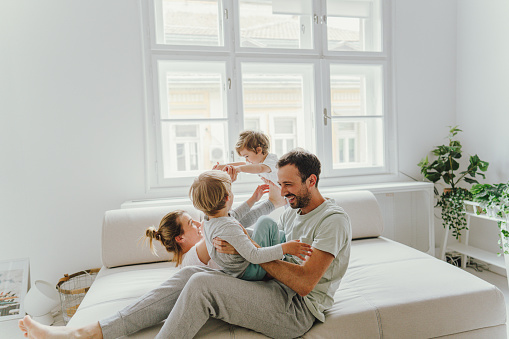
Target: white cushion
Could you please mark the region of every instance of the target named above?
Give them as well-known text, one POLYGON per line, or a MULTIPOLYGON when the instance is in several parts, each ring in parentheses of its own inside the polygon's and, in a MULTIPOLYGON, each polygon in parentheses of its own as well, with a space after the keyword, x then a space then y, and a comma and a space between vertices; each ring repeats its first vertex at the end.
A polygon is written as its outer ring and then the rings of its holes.
POLYGON ((175 205, 170 208, 166 207, 153 207, 115 210, 107 211, 104 216, 102 234, 102 262, 104 266, 108 268, 126 265, 164 261, 170 260, 172 257, 157 240, 153 242, 158 256, 152 254, 144 240, 145 230, 152 225, 158 228, 161 218, 171 211, 179 209, 185 210, 194 218, 199 218, 199 212, 190 205, 175 205))
MULTIPOLYGON (((153 225, 157 228, 163 216, 172 211, 179 209, 187 211, 194 218, 199 219, 200 212, 195 209, 190 203, 168 206, 112 210, 106 212, 103 220, 102 243, 102 261, 104 266, 110 268, 126 265, 147 263, 170 260, 171 257, 157 240, 154 243, 158 256, 153 255, 142 239, 145 233, 146 228, 153 225)), ((372 237, 378 237, 383 232, 383 221, 381 211, 374 195, 368 191, 356 191, 354 192, 344 192, 327 195, 327 197, 335 199, 336 203, 344 209, 350 217, 352 228, 353 239, 372 237)), ((275 218, 285 209, 279 208, 270 215, 275 218)))
POLYGON ((350 218, 352 229, 352 239, 359 239, 364 238, 377 237, 381 235, 383 230, 383 219, 381 211, 375 196, 369 191, 353 191, 349 192, 341 192, 329 194, 326 195, 327 198, 333 198, 339 206, 343 208, 350 218))

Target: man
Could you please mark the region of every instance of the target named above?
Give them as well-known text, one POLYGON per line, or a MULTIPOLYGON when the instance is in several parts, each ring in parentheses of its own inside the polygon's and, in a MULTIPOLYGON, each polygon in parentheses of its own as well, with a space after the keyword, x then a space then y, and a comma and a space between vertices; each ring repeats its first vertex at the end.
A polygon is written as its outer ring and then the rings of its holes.
POLYGON ((313 246, 313 254, 304 261, 296 257, 260 264, 274 280, 253 282, 244 281, 205 267, 185 267, 156 289, 148 293, 139 300, 111 317, 82 328, 72 329, 42 326, 27 317, 20 321, 20 329, 31 338, 63 338, 83 336, 90 338, 116 338, 165 321, 157 338, 193 338, 210 317, 221 319, 229 323, 252 329, 273 338, 292 338, 301 336, 310 329, 316 319, 323 322, 325 318, 323 311, 333 305, 333 296, 348 266, 351 238, 351 229, 348 217, 334 202, 323 197, 317 187, 321 170, 320 162, 314 154, 301 150, 294 150, 283 156, 278 162, 278 180, 281 187, 281 195, 287 199, 291 207, 284 212, 279 225, 285 232, 287 240, 298 239, 313 246))

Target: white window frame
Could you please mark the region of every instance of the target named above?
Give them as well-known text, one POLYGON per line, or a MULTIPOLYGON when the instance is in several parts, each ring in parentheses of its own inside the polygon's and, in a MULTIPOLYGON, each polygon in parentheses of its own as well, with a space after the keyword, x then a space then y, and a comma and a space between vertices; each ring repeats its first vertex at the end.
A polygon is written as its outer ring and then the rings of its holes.
MULTIPOLYGON (((240 33, 234 29, 238 26, 238 7, 233 0, 219 0, 222 5, 224 40, 224 46, 172 46, 157 43, 155 38, 156 30, 155 6, 153 1, 139 0, 142 15, 143 71, 145 81, 146 141, 146 185, 148 194, 160 192, 168 196, 180 196, 187 191, 194 178, 164 178, 161 148, 161 129, 158 122, 159 112, 157 60, 214 60, 226 62, 226 75, 229 86, 227 93, 227 128, 229 149, 224 150, 227 155, 227 161, 239 160, 234 149, 236 138, 243 127, 242 82, 240 72, 240 63, 246 61, 269 63, 277 62, 288 63, 314 63, 314 76, 315 96, 313 122, 316 148, 315 152, 322 163, 321 185, 352 184, 393 180, 397 175, 396 118, 393 108, 393 70, 391 56, 391 27, 392 11, 391 0, 382 0, 382 51, 375 52, 329 51, 325 49, 327 43, 326 10, 325 0, 313 0, 313 48, 304 50, 284 49, 263 49, 240 47, 240 33), (380 167, 333 170, 331 157, 332 139, 331 121, 325 124, 324 112, 331 113, 330 89, 329 68, 330 63, 358 64, 363 65, 375 64, 383 67, 383 102, 384 164, 380 167)), ((235 188, 240 192, 250 190, 254 183, 258 183, 257 176, 245 177, 245 183, 236 183, 235 188)))

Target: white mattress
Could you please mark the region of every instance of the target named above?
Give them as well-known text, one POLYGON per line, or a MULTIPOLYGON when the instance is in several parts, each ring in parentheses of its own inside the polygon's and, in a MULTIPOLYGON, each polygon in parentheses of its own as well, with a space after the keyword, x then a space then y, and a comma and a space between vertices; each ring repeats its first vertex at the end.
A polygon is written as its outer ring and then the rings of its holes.
MULTIPOLYGON (((427 338, 445 336, 457 338, 484 337, 489 334, 489 338, 506 338, 506 309, 502 293, 494 286, 464 271, 416 250, 384 238, 353 240, 350 266, 336 294, 334 306, 326 312, 326 323, 317 323, 303 338, 427 338)), ((77 326, 88 324, 110 315, 157 286, 173 274, 176 269, 171 263, 153 263, 113 268, 103 268, 77 312, 68 325, 77 326)), ((216 338, 234 337, 238 338, 265 337, 260 334, 212 319, 202 328, 197 337, 216 338)), ((131 336, 135 338, 153 338, 161 326, 156 326, 131 336)))

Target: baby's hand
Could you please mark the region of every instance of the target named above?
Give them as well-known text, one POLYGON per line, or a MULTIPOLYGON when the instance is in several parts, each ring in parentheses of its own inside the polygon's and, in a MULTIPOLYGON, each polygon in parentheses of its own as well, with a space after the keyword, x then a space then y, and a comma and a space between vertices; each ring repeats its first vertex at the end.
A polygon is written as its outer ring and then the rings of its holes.
POLYGON ((240 174, 240 169, 238 166, 226 165, 223 169, 223 171, 227 172, 230 175, 232 183, 236 181, 238 174, 239 172, 240 174))
POLYGON ((269 185, 267 184, 262 184, 264 185, 259 185, 255 190, 252 196, 253 202, 255 202, 259 201, 264 194, 269 192, 269 185))
POLYGON ((305 243, 301 243, 300 240, 293 240, 282 244, 282 246, 284 254, 290 254, 296 256, 302 260, 306 260, 305 256, 311 256, 312 252, 312 246, 305 243))
POLYGON ((212 169, 215 170, 223 170, 226 165, 220 165, 218 161, 213 167, 212 169))

